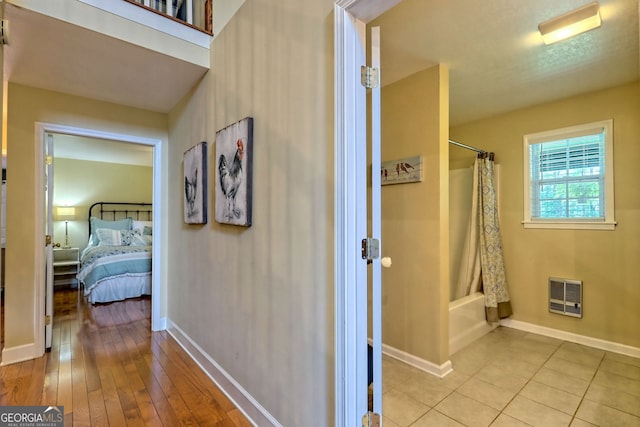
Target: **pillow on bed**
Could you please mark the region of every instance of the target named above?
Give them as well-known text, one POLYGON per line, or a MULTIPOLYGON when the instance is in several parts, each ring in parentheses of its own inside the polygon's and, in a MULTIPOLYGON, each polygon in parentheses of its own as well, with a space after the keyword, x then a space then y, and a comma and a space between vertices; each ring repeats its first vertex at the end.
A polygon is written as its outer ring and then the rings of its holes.
POLYGON ((145 226, 143 229, 143 230, 142 234, 145 235, 151 236, 152 234, 152 227, 150 226, 145 226))
POLYGON ((98 229, 125 230, 132 230, 132 218, 127 218, 116 221, 109 221, 94 217, 90 218, 92 234, 92 239, 93 243, 97 245, 100 244, 100 239, 97 234, 98 229))
POLYGON ((99 246, 128 246, 132 244, 132 241, 135 236, 141 236, 140 230, 120 230, 102 229, 98 229, 97 233, 100 240, 99 246))
POLYGON ((136 235, 132 237, 131 246, 151 246, 152 244, 152 236, 148 235, 136 235))
POLYGON ((121 230, 119 231, 121 240, 121 245, 126 246, 130 246, 134 237, 137 236, 141 235, 141 234, 140 230, 135 229, 137 230, 121 230))
POLYGON ((146 227, 152 227, 152 221, 146 221, 136 220, 132 220, 132 224, 131 229, 141 229, 141 230, 146 227))
POLYGON ((121 230, 117 230, 100 228, 100 229, 95 230, 99 240, 98 246, 122 246, 121 230))

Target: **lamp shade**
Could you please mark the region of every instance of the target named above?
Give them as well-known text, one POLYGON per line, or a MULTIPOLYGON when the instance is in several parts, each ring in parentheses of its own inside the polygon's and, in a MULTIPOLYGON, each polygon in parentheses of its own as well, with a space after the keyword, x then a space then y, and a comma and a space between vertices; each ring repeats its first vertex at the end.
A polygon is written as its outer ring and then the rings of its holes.
POLYGON ((75 207, 64 206, 60 206, 56 208, 56 219, 62 221, 75 220, 76 218, 76 212, 75 207))
POLYGON ((556 42, 582 33, 601 26, 601 19, 599 11, 599 6, 597 2, 593 2, 582 7, 562 15, 539 24, 538 28, 545 44, 549 45, 556 42))

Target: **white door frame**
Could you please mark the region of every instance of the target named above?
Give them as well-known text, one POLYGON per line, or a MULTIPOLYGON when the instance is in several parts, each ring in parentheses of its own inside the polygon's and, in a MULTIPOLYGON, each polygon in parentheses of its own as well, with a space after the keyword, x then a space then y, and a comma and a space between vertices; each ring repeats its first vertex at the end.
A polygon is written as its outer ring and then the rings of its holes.
MULTIPOLYGON (((153 214, 154 244, 152 250, 152 258, 161 262, 152 262, 152 330, 157 331, 166 329, 166 319, 161 317, 161 309, 166 301, 163 291, 164 281, 160 269, 165 264, 162 260, 163 230, 161 223, 164 219, 162 200, 162 158, 163 144, 162 140, 70 126, 40 122, 36 122, 35 127, 35 205, 34 226, 36 247, 43 247, 44 233, 44 211, 44 189, 42 185, 44 178, 44 147, 47 133, 62 134, 145 145, 153 147, 153 214)), ((35 251, 34 294, 35 319, 34 328, 34 357, 38 357, 44 353, 44 324, 45 320, 44 305, 44 251, 35 251)))
POLYGON ((336 427, 360 425, 362 417, 367 411, 367 389, 356 385, 367 383, 367 266, 360 256, 360 241, 367 236, 367 212, 366 115, 366 91, 360 83, 360 67, 365 64, 366 52, 365 22, 382 14, 401 0, 337 0, 334 10, 334 120, 334 168, 335 180, 334 231, 335 333, 335 423, 336 427))

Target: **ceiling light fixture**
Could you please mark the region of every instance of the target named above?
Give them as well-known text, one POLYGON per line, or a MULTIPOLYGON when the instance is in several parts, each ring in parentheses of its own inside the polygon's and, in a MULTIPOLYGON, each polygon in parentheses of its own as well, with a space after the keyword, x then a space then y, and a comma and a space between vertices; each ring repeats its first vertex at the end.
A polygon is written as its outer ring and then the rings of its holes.
POLYGON ((599 27, 601 26, 601 19, 599 11, 599 6, 597 2, 594 2, 539 24, 538 28, 545 44, 548 45, 599 27))

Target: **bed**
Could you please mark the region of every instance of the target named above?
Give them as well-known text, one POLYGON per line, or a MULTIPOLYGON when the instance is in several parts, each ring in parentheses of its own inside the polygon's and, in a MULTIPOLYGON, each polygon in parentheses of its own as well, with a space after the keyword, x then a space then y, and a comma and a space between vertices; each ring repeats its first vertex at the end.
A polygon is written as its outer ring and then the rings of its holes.
POLYGON ((80 258, 80 268, 77 278, 83 289, 89 303, 107 303, 151 294, 152 236, 152 207, 150 203, 130 203, 96 202, 89 208, 89 241, 80 258))

